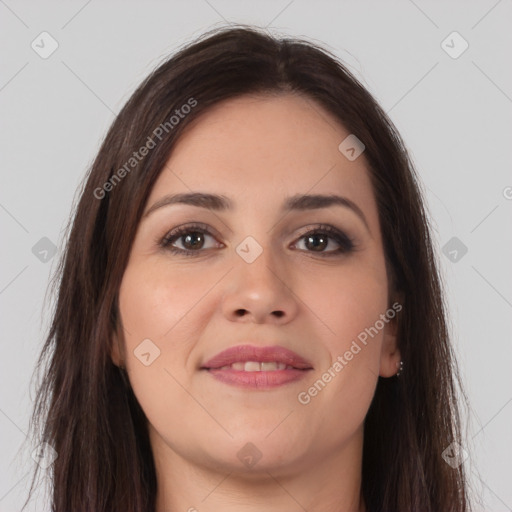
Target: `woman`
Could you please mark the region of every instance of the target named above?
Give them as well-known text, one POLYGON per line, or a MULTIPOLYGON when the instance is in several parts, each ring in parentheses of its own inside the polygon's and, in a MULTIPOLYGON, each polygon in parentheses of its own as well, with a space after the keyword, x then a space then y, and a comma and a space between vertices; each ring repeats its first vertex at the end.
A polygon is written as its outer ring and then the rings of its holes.
POLYGON ((41 440, 57 452, 52 466, 52 511, 162 511, 197 510, 460 512, 469 510, 463 463, 447 464, 445 454, 461 444, 457 391, 458 376, 447 332, 444 303, 429 230, 415 172, 398 133, 374 99, 333 55, 305 41, 274 38, 259 30, 243 26, 210 32, 169 59, 143 82, 114 121, 84 184, 62 262, 56 312, 39 362, 49 359, 32 423, 43 427, 41 440))

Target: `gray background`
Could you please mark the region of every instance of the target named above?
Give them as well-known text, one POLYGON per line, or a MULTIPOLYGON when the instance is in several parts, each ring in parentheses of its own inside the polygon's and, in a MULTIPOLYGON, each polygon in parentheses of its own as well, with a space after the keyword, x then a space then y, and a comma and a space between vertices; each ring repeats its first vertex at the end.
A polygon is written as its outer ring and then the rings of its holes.
MULTIPOLYGON (((363 82, 389 114, 405 140, 424 183, 439 251, 454 237, 458 238, 440 255, 448 296, 454 341, 471 407, 466 421, 469 457, 465 463, 480 501, 475 510, 512 511, 512 428, 511 330, 512 294, 511 254, 512 178, 510 173, 512 133, 512 75, 510 65, 512 6, 511 0, 448 2, 409 0, 377 2, 284 0, 255 2, 227 0, 125 2, 29 2, 0 0, 1 77, 0 82, 2 187, 0 191, 0 221, 2 232, 2 264, 0 274, 0 298, 3 333, 0 362, 0 512, 20 510, 29 480, 31 447, 25 442, 34 391, 30 381, 50 314, 42 306, 49 279, 58 259, 43 252, 46 236, 61 252, 63 234, 77 188, 110 123, 139 82, 170 52, 208 29, 231 22, 268 26, 271 30, 319 41, 335 52, 363 82), (470 44, 458 58, 452 58, 440 44, 455 30, 470 44), (59 43, 56 51, 45 60, 31 48, 31 42, 50 48, 38 35, 45 30, 59 43), (461 243, 469 250, 463 255, 461 243)), ((44 490, 28 510, 43 510, 44 490)), ((460 40, 448 38, 452 53, 462 49, 460 40)))

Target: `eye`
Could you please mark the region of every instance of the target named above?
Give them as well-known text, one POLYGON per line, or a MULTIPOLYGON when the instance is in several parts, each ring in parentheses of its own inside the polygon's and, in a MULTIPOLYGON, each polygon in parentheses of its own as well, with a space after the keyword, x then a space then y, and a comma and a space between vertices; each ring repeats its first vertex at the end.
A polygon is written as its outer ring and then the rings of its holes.
POLYGON ((355 245, 352 239, 340 230, 329 225, 321 225, 314 229, 307 232, 300 237, 299 242, 294 244, 294 248, 300 245, 300 241, 304 241, 303 245, 304 245, 306 252, 310 252, 317 253, 322 256, 330 256, 337 255, 341 253, 348 253, 354 250, 355 245), (334 244, 335 248, 330 250, 325 250, 333 245, 334 244))
POLYGON ((194 224, 179 227, 167 234, 163 239, 159 241, 159 245, 163 248, 173 253, 188 256, 195 256, 200 254, 202 250, 216 247, 215 243, 205 247, 206 242, 208 238, 215 239, 206 226, 201 224, 194 224), (175 247, 176 243, 181 244, 182 247, 175 247))
MULTIPOLYGON (((173 230, 164 236, 161 240, 157 240, 158 244, 164 249, 178 255, 189 256, 199 256, 206 249, 226 247, 221 242, 213 242, 208 246, 207 242, 209 238, 215 241, 215 237, 206 225, 202 224, 188 224, 190 225, 181 226, 173 230)), ((311 229, 299 237, 298 241, 291 245, 293 249, 298 249, 311 253, 315 253, 323 257, 330 257, 351 252, 355 247, 353 240, 340 230, 329 225, 321 225, 311 229), (297 247, 301 245, 305 248, 297 247)))

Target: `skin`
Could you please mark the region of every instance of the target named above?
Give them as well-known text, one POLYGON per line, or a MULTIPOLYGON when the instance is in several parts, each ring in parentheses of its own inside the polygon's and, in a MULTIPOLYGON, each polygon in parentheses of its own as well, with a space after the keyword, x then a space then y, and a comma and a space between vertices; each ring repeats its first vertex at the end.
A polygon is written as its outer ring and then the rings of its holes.
MULTIPOLYGON (((364 155, 351 162, 337 148, 350 133, 316 102, 299 95, 286 94, 270 96, 245 96, 218 104, 188 126, 155 184, 146 206, 146 212, 166 194, 205 192, 226 196, 235 203, 235 209, 222 212, 179 203, 159 208, 141 220, 120 289, 119 308, 124 330, 120 330, 113 345, 112 361, 125 365, 133 390, 148 419, 158 481, 157 511, 276 511, 342 512, 366 510, 360 495, 364 419, 374 394, 378 377, 394 376, 401 357, 396 345, 396 319, 388 322, 306 406, 296 397, 319 379, 365 328, 372 326, 390 308, 388 282, 377 208, 364 155), (241 389, 219 382, 199 366, 223 349, 248 342, 257 346, 283 345, 310 361, 314 368, 301 380, 268 390, 241 389), (157 243, 177 226, 193 222, 204 223, 213 230, 193 257, 172 254, 157 243), (363 213, 368 226, 349 208, 339 206, 281 214, 281 205, 290 195, 305 194, 339 194, 353 201, 363 213), (340 247, 333 238, 318 253, 304 235, 322 223, 334 226, 354 239, 355 251, 322 257, 340 247), (133 354, 138 345, 147 337, 160 349, 160 355, 147 367, 133 354), (255 262, 247 263, 235 249, 249 235, 264 249, 255 262), (249 469, 236 455, 249 442, 258 448, 262 458, 249 469)), ((173 242, 176 248, 195 250, 181 237, 173 242)))

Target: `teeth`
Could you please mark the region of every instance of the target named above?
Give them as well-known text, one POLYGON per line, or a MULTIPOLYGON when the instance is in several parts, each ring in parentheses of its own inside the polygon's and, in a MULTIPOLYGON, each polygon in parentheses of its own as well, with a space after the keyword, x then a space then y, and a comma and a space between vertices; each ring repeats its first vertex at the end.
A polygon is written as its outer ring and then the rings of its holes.
POLYGON ((247 372, 261 371, 261 363, 252 361, 246 361, 244 367, 244 371, 247 372))
POLYGON ((278 362, 266 362, 249 361, 245 362, 236 362, 230 365, 227 365, 220 368, 222 370, 231 370, 251 372, 264 371, 271 371, 289 369, 293 369, 293 367, 284 363, 278 362))

